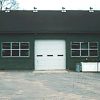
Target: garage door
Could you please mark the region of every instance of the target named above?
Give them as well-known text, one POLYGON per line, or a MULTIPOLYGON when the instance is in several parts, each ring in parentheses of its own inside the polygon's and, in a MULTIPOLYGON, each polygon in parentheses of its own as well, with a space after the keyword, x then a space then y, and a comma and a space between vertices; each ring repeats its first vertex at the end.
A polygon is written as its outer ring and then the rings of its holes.
POLYGON ((61 69, 65 69, 66 67, 66 58, 65 45, 65 41, 63 40, 36 40, 35 43, 35 70, 52 70, 61 69))

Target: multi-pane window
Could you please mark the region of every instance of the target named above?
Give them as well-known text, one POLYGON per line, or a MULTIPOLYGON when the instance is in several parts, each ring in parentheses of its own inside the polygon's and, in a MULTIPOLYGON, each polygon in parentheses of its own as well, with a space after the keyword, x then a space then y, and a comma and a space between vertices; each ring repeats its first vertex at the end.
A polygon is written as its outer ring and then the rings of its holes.
POLYGON ((98 55, 98 42, 71 42, 71 56, 74 57, 97 57, 98 55))
POLYGON ((2 51, 1 49, 2 53, 1 52, 2 56, 3 57, 29 57, 30 53, 30 49, 29 44, 30 46, 29 42, 3 42, 2 45, 2 51))

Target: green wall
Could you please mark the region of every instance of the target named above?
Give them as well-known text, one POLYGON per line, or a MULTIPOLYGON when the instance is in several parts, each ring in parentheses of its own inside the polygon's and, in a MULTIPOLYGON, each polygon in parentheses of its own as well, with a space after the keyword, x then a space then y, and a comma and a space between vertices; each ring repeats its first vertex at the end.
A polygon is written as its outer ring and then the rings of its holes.
MULTIPOLYGON (((1 52, 1 43, 4 42, 30 42, 30 57, 7 57, 5 58, 0 56, 0 69, 18 70, 20 69, 21 70, 34 70, 34 42, 37 38, 39 40, 46 39, 44 40, 48 39, 53 40, 58 39, 56 40, 62 39, 66 40, 66 69, 75 70, 76 64, 77 63, 81 62, 86 61, 86 57, 71 57, 70 54, 70 42, 99 42, 99 46, 100 44, 100 35, 98 34, 74 34, 76 33, 72 34, 52 34, 48 33, 50 34, 4 34, 0 35, 0 54, 1 52)), ((90 57, 89 56, 88 61, 99 61, 100 57, 90 57)), ((99 52, 100 50, 100 45, 99 47, 99 52)), ((100 56, 100 51, 99 54, 100 56)))
MULTIPOLYGON (((98 34, 73 34, 71 35, 67 35, 66 41, 66 45, 68 46, 65 46, 69 48, 67 49, 66 47, 67 53, 67 59, 66 64, 67 62, 67 67, 72 70, 75 70, 76 66, 76 64, 82 62, 86 62, 86 58, 87 58, 87 61, 93 62, 91 61, 95 62, 93 61, 99 61, 100 57, 75 57, 71 57, 70 52, 70 42, 99 42, 99 46, 100 44, 100 35, 98 34)), ((100 45, 99 47, 99 52, 100 50, 100 45)), ((100 56, 100 51, 99 54, 100 56)))
MULTIPOLYGON (((27 70, 34 69, 34 61, 33 63, 34 59, 33 56, 34 52, 33 54, 34 50, 34 41, 33 37, 34 39, 33 35, 29 34, 31 35, 23 35, 25 34, 18 35, 14 34, 16 35, 10 34, 6 34, 8 35, 0 35, 0 47, 1 47, 1 43, 4 42, 30 42, 30 57, 1 57, 0 55, 0 69, 7 69, 11 70, 16 69, 22 69, 26 70, 27 68, 27 70)), ((0 54, 1 52, 1 48, 0 49, 0 54)))

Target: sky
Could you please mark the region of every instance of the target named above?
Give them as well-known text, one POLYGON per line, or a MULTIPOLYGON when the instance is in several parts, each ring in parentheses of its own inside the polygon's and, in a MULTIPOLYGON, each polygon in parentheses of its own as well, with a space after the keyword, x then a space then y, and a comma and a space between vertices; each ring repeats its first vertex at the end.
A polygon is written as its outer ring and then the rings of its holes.
POLYGON ((25 10, 31 10, 35 7, 39 10, 61 10, 63 6, 64 8, 65 6, 66 10, 89 10, 90 6, 91 7, 95 10, 100 10, 100 0, 16 0, 20 3, 19 4, 20 9, 25 10))

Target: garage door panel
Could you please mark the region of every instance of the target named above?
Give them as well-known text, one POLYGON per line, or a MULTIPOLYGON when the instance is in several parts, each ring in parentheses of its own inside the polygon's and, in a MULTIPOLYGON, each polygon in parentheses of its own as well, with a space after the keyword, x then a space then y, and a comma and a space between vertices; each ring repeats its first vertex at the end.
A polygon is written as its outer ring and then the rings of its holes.
POLYGON ((65 61, 66 63, 65 46, 65 41, 63 40, 36 40, 35 43, 35 69, 38 70, 46 70, 61 69, 65 69, 66 65, 65 61))

